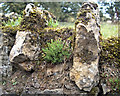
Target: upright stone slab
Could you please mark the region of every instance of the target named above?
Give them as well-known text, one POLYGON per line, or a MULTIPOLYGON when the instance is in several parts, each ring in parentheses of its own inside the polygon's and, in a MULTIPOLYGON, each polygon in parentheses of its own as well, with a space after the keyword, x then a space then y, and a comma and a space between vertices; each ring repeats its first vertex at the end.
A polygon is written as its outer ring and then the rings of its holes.
POLYGON ((16 35, 16 40, 14 45, 12 49, 11 50, 9 58, 10 58, 10 62, 15 64, 22 68, 23 69, 27 71, 32 71, 30 70, 34 69, 35 64, 31 61, 38 60, 38 58, 40 50, 40 46, 39 39, 40 39, 38 34, 32 33, 29 31, 18 31, 16 35))
POLYGON ((71 70, 70 71, 70 78, 73 82, 74 80, 77 86, 78 86, 80 90, 89 91, 98 84, 99 80, 99 76, 98 65, 100 49, 99 42, 100 33, 99 18, 99 12, 97 4, 87 2, 83 4, 78 14, 76 24, 75 22, 76 32, 76 36, 74 52, 73 62, 73 66, 71 70))

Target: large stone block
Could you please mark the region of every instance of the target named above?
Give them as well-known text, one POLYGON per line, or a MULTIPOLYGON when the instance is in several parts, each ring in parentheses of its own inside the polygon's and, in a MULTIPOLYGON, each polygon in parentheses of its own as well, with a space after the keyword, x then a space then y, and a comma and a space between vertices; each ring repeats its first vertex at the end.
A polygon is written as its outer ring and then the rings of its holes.
POLYGON ((76 23, 76 36, 74 52, 73 63, 73 67, 70 72, 70 77, 73 82, 74 80, 76 84, 79 88, 80 89, 86 91, 91 91, 91 89, 97 85, 99 81, 99 73, 98 66, 99 58, 100 48, 99 44, 100 30, 98 18, 99 17, 97 12, 98 12, 97 4, 89 3, 84 3, 79 12, 78 15, 76 23))
POLYGON ((31 70, 29 69, 34 67, 28 66, 28 68, 26 68, 27 65, 31 65, 27 62, 25 65, 26 60, 27 61, 31 61, 39 59, 38 58, 39 53, 40 51, 39 36, 36 34, 34 34, 28 31, 29 32, 22 31, 18 31, 16 36, 16 40, 14 45, 10 53, 9 59, 10 57, 10 62, 17 64, 21 66, 26 70, 29 71, 27 70, 31 70))

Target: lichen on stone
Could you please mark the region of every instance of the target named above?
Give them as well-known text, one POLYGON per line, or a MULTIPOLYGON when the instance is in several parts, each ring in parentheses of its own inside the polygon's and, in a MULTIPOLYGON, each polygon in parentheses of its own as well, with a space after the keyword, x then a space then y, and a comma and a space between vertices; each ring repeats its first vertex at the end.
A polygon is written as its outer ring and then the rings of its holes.
POLYGON ((91 13, 91 10, 89 9, 90 10, 86 9, 82 9, 78 12, 77 17, 77 19, 75 23, 75 25, 79 23, 83 23, 83 24, 87 25, 90 19, 90 18, 85 16, 87 16, 87 13, 91 13))

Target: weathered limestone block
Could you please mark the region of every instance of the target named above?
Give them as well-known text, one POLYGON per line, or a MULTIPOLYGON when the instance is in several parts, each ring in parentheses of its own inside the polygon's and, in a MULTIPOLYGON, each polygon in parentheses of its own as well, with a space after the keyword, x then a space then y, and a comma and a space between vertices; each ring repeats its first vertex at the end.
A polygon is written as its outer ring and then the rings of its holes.
POLYGON ((70 77, 73 82, 74 80, 76 84, 79 88, 81 90, 83 89, 85 91, 91 91, 91 89, 97 85, 99 81, 99 76, 98 65, 100 49, 99 46, 100 29, 99 24, 99 16, 97 12, 98 8, 97 4, 89 3, 84 3, 78 14, 77 20, 75 24, 76 24, 76 36, 74 52, 73 63, 73 67, 70 72, 70 77))
POLYGON ((16 35, 16 40, 14 45, 10 53, 9 59, 10 57, 10 62, 18 64, 23 67, 23 69, 27 70, 28 72, 32 67, 33 69, 33 67, 30 62, 29 63, 25 61, 29 61, 37 60, 38 58, 39 53, 40 51, 39 36, 36 34, 32 34, 32 33, 28 31, 29 32, 22 31, 18 31, 16 35), (31 65, 29 66, 28 67, 27 69, 26 66, 28 65, 31 65))

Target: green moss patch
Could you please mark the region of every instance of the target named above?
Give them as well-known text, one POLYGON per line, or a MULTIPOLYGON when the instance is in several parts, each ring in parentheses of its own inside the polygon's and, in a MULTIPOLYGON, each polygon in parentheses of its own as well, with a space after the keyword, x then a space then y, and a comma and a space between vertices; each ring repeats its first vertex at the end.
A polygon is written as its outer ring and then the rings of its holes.
POLYGON ((50 42, 52 38, 54 40, 60 39, 64 42, 69 43, 67 45, 72 47, 72 50, 74 45, 75 30, 71 28, 44 28, 44 29, 39 31, 39 35, 41 39, 40 38, 41 45, 42 43, 42 48, 46 47, 47 42, 50 42))
POLYGON ((86 18, 86 14, 89 13, 93 14, 92 15, 93 18, 94 16, 94 15, 90 9, 80 9, 80 10, 77 15, 77 19, 75 23, 76 26, 78 23, 82 23, 86 25, 87 25, 90 19, 91 18, 86 18))
POLYGON ((102 41, 104 42, 101 42, 102 50, 100 58, 101 58, 100 63, 103 64, 104 62, 104 65, 106 61, 106 65, 108 63, 110 65, 114 65, 120 67, 120 54, 119 56, 120 52, 120 48, 119 50, 120 46, 120 37, 111 37, 113 38, 109 38, 102 41))

